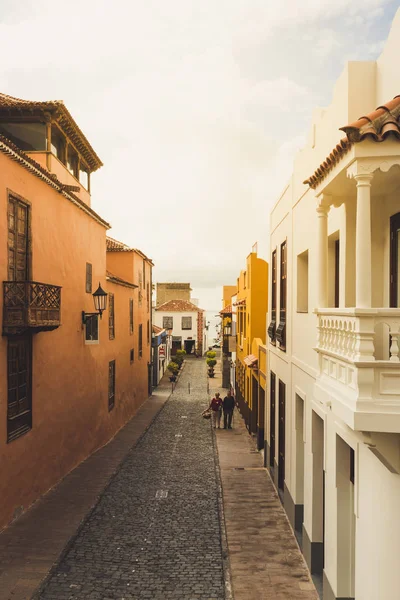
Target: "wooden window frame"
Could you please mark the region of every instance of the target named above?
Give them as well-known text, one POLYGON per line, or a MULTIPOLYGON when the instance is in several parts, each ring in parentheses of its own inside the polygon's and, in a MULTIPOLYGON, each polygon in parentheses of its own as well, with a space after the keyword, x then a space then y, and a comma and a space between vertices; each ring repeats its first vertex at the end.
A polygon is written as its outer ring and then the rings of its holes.
POLYGON ((286 327, 287 305, 287 239, 280 245, 280 292, 279 315, 279 325, 276 332, 276 338, 279 343, 280 350, 286 352, 286 327))
POLYGON ((109 339, 114 341, 115 337, 115 297, 113 293, 108 293, 109 308, 108 312, 109 316, 109 339))
POLYGON ((142 358, 143 354, 143 335, 142 328, 143 330, 142 324, 140 324, 138 330, 138 353, 139 359, 142 358))
POLYGON ((134 302, 133 298, 130 298, 129 301, 129 322, 130 334, 131 336, 134 332, 134 302))
POLYGON ((277 270, 277 252, 276 248, 272 253, 271 264, 271 321, 268 328, 268 335, 270 339, 270 342, 272 345, 276 345, 276 315, 277 293, 277 280, 276 276, 277 270))
POLYGON ((109 368, 108 391, 108 408, 109 412, 114 409, 115 403, 115 393, 116 373, 116 369, 115 360, 109 361, 109 368))
POLYGON ((173 329, 173 316, 163 316, 163 329, 173 329), (164 324, 164 319, 170 319, 171 321, 172 326, 170 327, 164 324))
POLYGON ((399 270, 398 259, 398 242, 396 234, 398 229, 400 229, 400 212, 390 216, 390 308, 397 308, 400 303, 398 296, 398 274, 399 270))
MULTIPOLYGON (((18 213, 18 206, 22 206, 26 210, 27 216, 27 229, 26 252, 26 277, 23 281, 28 281, 31 279, 32 267, 32 222, 31 224, 32 216, 32 208, 31 203, 21 196, 15 193, 11 190, 7 188, 7 232, 10 232, 9 224, 10 204, 14 204, 16 212, 14 216, 18 221, 17 211, 18 213)), ((17 270, 17 256, 15 259, 15 265, 13 277, 10 277, 9 254, 9 244, 7 241, 7 277, 9 281, 18 281, 16 276, 17 270)), ((18 246, 18 234, 16 229, 15 250, 18 246)))
POLYGON ((193 321, 192 316, 182 316, 181 319, 181 329, 187 331, 192 331, 193 327, 193 321), (187 320, 190 319, 190 327, 184 326, 184 320, 187 320))
POLYGON ((92 264, 87 262, 86 265, 86 293, 92 293, 93 285, 92 268, 92 264))
POLYGON ((85 326, 85 344, 88 345, 95 345, 99 344, 100 338, 99 316, 100 315, 89 315, 86 317, 85 326), (87 338, 87 331, 89 322, 91 324, 94 319, 98 320, 97 321, 97 338, 92 340, 88 339, 87 338))
POLYGON ((32 429, 32 338, 29 334, 15 337, 8 339, 7 350, 7 443, 10 443, 21 437, 27 433, 32 429), (18 366, 18 352, 15 359, 17 363, 16 373, 10 373, 11 352, 11 347, 24 344, 26 352, 25 354, 26 366, 25 370, 26 374, 25 382, 26 388, 26 408, 19 411, 20 372, 18 366), (11 415, 11 406, 10 393, 12 389, 15 393, 16 402, 18 409, 16 413, 11 415), (11 387, 11 376, 16 377, 16 386, 11 387))

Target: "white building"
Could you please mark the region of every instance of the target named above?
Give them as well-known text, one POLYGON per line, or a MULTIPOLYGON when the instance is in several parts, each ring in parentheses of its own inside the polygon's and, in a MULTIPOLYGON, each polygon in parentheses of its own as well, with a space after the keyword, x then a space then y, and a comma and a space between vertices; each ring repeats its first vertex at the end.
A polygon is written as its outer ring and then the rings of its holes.
POLYGON ((201 355, 203 351, 203 345, 205 341, 205 330, 204 311, 189 301, 185 300, 170 300, 155 308, 153 321, 155 325, 164 329, 172 330, 172 354, 174 355, 178 349, 184 349, 188 355, 196 351, 201 355))
POLYGON ((315 111, 308 142, 296 158, 292 176, 271 214, 271 282, 269 306, 268 385, 266 420, 266 462, 273 476, 312 573, 323 578, 324 600, 342 599, 373 600, 393 600, 400 597, 400 363, 399 359, 400 303, 400 96, 400 66, 400 15, 398 11, 385 49, 377 61, 348 63, 336 85, 330 107, 315 111))

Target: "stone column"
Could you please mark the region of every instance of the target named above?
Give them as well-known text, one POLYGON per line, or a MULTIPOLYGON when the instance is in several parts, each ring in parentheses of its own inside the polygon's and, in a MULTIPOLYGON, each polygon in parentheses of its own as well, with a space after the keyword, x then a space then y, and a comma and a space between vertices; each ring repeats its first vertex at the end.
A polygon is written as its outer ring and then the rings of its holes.
POLYGON ((370 202, 372 174, 358 174, 354 176, 357 183, 357 201, 356 224, 356 308, 371 308, 371 262, 372 258, 371 253, 371 209, 370 202))
POLYGON ((318 294, 317 298, 318 302, 318 308, 326 308, 328 303, 328 216, 329 208, 320 204, 317 208, 318 220, 317 245, 317 251, 316 255, 317 259, 317 270, 318 290, 318 294))

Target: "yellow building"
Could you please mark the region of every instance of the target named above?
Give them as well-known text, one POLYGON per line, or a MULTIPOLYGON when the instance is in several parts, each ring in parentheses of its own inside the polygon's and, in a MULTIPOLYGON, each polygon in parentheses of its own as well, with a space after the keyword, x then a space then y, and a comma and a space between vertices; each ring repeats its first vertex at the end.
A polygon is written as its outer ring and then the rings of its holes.
POLYGON ((267 366, 266 361, 266 323, 268 300, 268 265, 266 261, 258 257, 256 252, 252 252, 247 258, 246 270, 241 272, 237 282, 237 296, 236 303, 237 318, 236 387, 236 397, 239 409, 245 419, 246 425, 250 433, 257 435, 257 442, 260 449, 264 447, 264 410, 267 366))
POLYGON ((234 337, 237 333, 233 329, 233 316, 234 310, 232 306, 232 297, 236 295, 237 290, 236 285, 223 285, 222 311, 220 313, 222 321, 221 325, 222 341, 222 387, 227 388, 231 388, 231 370, 232 352, 236 352, 236 341, 234 337))

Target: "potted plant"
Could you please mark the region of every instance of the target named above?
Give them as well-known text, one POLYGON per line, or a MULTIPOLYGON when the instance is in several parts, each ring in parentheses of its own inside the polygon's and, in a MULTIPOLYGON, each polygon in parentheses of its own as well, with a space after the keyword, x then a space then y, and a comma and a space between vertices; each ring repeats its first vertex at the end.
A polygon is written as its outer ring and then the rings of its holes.
POLYGON ((170 381, 172 382, 176 381, 177 374, 179 370, 179 367, 177 363, 172 361, 168 364, 167 368, 168 370, 171 374, 169 377, 170 381))
POLYGON ((209 351, 208 351, 206 355, 208 357, 206 358, 214 359, 216 356, 216 352, 211 350, 209 351))
POLYGON ((215 358, 209 357, 206 360, 206 362, 208 366, 208 376, 211 378, 215 377, 214 376, 214 368, 216 364, 217 360, 216 362, 215 358))

